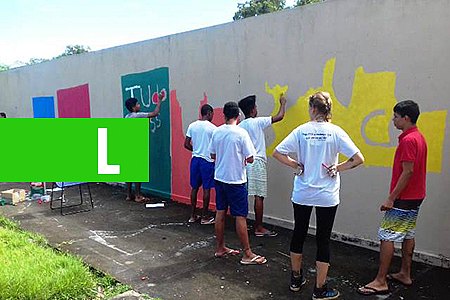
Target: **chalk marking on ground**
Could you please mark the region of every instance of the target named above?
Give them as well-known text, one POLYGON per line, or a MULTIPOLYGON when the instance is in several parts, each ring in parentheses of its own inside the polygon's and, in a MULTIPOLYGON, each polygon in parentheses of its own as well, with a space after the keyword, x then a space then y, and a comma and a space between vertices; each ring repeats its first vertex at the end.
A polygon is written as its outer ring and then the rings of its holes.
MULTIPOLYGON (((91 251, 100 256, 103 256, 101 257, 108 259, 106 260, 111 260, 115 263, 121 266, 123 266, 125 265, 117 261, 106 255, 104 255, 104 254, 93 249, 90 249, 91 251)), ((124 271, 127 270, 126 268, 124 271)))
POLYGON ((182 222, 177 222, 179 223, 161 223, 160 226, 183 226, 186 224, 182 222))
POLYGON ((148 230, 149 229, 155 228, 157 226, 152 224, 150 225, 149 225, 130 234, 126 235, 124 235, 124 238, 128 238, 136 236, 148 230))
POLYGON ((177 253, 179 252, 183 252, 187 251, 196 250, 203 248, 205 248, 211 245, 211 240, 215 238, 214 237, 210 237, 206 239, 208 240, 203 240, 192 243, 187 245, 179 250, 177 253))
POLYGON ((107 238, 118 238, 116 237, 105 236, 105 238, 104 238, 100 235, 103 233, 105 233, 105 231, 100 231, 98 232, 94 230, 90 230, 91 233, 93 233, 93 235, 88 237, 91 239, 107 247, 117 251, 128 256, 133 256, 142 252, 142 250, 138 250, 140 251, 134 253, 130 253, 115 246, 115 245, 109 243, 104 239, 107 238))
POLYGON ((289 255, 284 253, 280 251, 277 251, 277 253, 288 258, 290 258, 290 256, 289 255))
POLYGON ((19 213, 23 213, 27 208, 31 206, 31 203, 30 202, 26 204, 24 208, 23 206, 23 208, 19 210, 19 213))

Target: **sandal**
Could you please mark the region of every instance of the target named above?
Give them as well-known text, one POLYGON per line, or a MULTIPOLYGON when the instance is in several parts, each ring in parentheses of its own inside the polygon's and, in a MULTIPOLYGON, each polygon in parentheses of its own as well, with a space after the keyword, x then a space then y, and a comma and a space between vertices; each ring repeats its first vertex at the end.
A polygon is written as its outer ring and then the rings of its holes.
POLYGON ((224 253, 217 253, 219 252, 214 253, 214 257, 217 258, 222 258, 228 256, 235 256, 240 254, 240 251, 238 250, 228 248, 224 253))
POLYGON ((390 293, 390 290, 388 289, 382 290, 378 290, 374 288, 367 286, 363 286, 359 288, 358 287, 357 292, 360 294, 365 296, 378 295, 385 295, 390 293), (365 291, 363 290, 364 288, 365 290, 365 291))
POLYGON ((268 230, 267 231, 261 232, 255 232, 255 236, 258 237, 274 237, 278 235, 278 233, 274 231, 268 230))
POLYGON ((201 225, 208 225, 215 224, 215 219, 216 218, 212 217, 208 219, 202 219, 201 221, 201 225))
POLYGON ((190 220, 189 218, 188 223, 193 223, 197 222, 200 218, 201 217, 197 215, 194 217, 190 217, 190 220))
POLYGON ((241 259, 240 263, 243 265, 261 265, 266 263, 267 261, 268 260, 264 257, 259 255, 256 255, 256 256, 249 260, 244 260, 244 258, 241 259))
POLYGON ((150 201, 150 199, 146 197, 142 196, 138 196, 140 197, 136 197, 134 200, 135 202, 140 203, 145 203, 150 201))

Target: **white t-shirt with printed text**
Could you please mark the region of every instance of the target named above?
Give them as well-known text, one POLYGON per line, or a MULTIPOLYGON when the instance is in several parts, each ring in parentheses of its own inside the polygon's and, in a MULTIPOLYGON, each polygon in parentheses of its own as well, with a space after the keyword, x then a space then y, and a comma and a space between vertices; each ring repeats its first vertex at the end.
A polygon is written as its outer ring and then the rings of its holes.
POLYGON ((214 162, 213 161, 210 156, 209 147, 212 135, 214 131, 217 127, 209 121, 205 120, 197 120, 189 125, 187 131, 186 136, 191 138, 192 145, 193 149, 192 154, 193 157, 200 157, 210 162, 214 162))
POLYGON ((266 149, 265 140, 264 129, 268 127, 272 124, 272 117, 256 117, 254 118, 247 118, 238 124, 239 126, 247 131, 256 150, 256 158, 262 159, 266 162, 266 149))
POLYGON ((215 174, 214 178, 219 181, 230 184, 240 184, 248 182, 245 169, 245 159, 255 155, 256 151, 246 130, 243 129, 236 125, 229 125, 225 124, 220 126, 214 131, 209 148, 209 152, 216 155, 215 168, 215 174))
POLYGON ((353 142, 345 131, 338 126, 327 122, 314 122, 312 121, 299 126, 290 133, 276 148, 277 151, 283 154, 293 153, 297 154, 298 161, 304 165, 304 170, 303 174, 294 178, 294 186, 291 200, 295 203, 310 206, 331 207, 339 204, 340 200, 339 198, 340 180, 339 173, 336 177, 332 178, 327 174, 327 170, 322 165, 322 163, 328 166, 338 163, 338 154, 340 153, 349 158, 360 151, 353 142))

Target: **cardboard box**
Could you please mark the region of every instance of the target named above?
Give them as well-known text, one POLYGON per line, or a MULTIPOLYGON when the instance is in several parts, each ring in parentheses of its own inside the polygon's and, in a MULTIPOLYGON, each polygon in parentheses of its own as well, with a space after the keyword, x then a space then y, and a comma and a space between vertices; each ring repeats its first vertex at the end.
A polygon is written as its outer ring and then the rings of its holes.
POLYGON ((20 202, 25 201, 26 194, 24 189, 9 189, 11 190, 6 190, 1 192, 1 198, 5 200, 7 203, 15 205, 16 204, 20 202))

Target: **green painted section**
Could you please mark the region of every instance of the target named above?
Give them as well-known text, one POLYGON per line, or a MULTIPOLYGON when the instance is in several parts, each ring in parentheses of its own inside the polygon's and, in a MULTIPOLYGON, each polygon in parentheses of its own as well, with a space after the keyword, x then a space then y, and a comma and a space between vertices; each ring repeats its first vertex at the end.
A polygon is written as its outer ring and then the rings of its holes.
MULTIPOLYGON (((121 77, 123 104, 123 112, 124 116, 129 113, 125 106, 125 102, 128 98, 133 97, 137 98, 141 105, 141 112, 150 112, 154 110, 155 104, 151 102, 155 92, 165 91, 165 99, 163 99, 159 116, 149 120, 150 124, 150 145, 149 149, 150 175, 150 181, 141 185, 143 189, 155 195, 167 198, 171 198, 171 167, 170 144, 170 118, 169 95, 169 68, 164 67, 149 71, 138 73, 128 74, 121 77)), ((129 148, 130 154, 134 153, 135 145, 134 141, 125 136, 126 142, 129 148)), ((137 156, 135 161, 137 165, 146 160, 137 156)))

